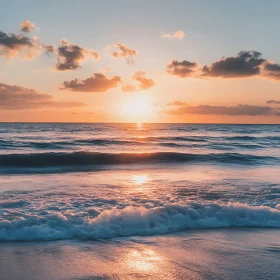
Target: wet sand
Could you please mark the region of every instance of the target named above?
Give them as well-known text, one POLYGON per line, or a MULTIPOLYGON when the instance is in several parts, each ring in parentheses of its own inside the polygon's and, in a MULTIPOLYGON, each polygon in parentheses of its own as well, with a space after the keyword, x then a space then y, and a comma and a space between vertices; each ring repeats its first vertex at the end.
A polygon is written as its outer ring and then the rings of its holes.
POLYGON ((162 236, 136 237, 97 241, 73 241, 0 243, 0 270, 1 280, 62 280, 119 279, 235 279, 266 279, 275 280, 279 279, 280 271, 280 231, 276 229, 229 228, 214 230, 193 230, 162 236))

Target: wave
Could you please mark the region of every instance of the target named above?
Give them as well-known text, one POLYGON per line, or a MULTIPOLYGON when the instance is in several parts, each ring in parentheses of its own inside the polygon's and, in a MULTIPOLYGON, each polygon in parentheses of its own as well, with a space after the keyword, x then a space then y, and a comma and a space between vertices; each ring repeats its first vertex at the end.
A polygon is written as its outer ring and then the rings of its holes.
POLYGON ((226 138, 228 140, 242 140, 249 141, 253 140, 252 141, 254 140, 261 139, 261 137, 249 136, 245 135, 243 136, 235 136, 227 137, 223 137, 221 138, 226 138))
POLYGON ((122 147, 127 146, 143 146, 147 145, 171 147, 189 147, 193 148, 198 147, 207 147, 217 149, 217 147, 221 147, 218 149, 223 149, 223 146, 227 146, 231 145, 237 148, 247 148, 249 149, 254 148, 258 149, 260 144, 265 146, 269 140, 270 145, 279 145, 280 137, 276 136, 259 137, 243 135, 245 136, 220 136, 218 137, 193 135, 195 136, 153 136, 141 137, 119 138, 106 138, 108 139, 100 138, 76 139, 58 139, 51 141, 48 139, 40 139, 30 140, 30 136, 26 139, 0 139, 0 150, 8 150, 32 148, 36 150, 56 150, 65 149, 70 150, 77 149, 80 147, 103 147, 118 146, 122 147))
POLYGON ((221 137, 222 139, 224 138, 228 140, 239 140, 250 141, 265 140, 263 141, 269 140, 273 140, 280 141, 280 137, 278 136, 267 136, 263 137, 257 136, 250 136, 245 135, 241 136, 235 136, 225 137, 221 137))
POLYGON ((51 149, 51 150, 55 149, 56 150, 65 148, 69 149, 70 148, 74 148, 77 146, 101 146, 118 145, 122 146, 123 145, 137 145, 150 144, 145 142, 144 142, 139 139, 139 141, 122 140, 110 139, 77 139, 79 140, 63 141, 42 142, 36 141, 13 141, 9 140, 5 141, 4 140, 0 141, 0 149, 6 150, 4 149, 23 148, 32 148, 40 150, 51 149))
POLYGON ((102 165, 129 164, 160 163, 173 163, 204 162, 240 164, 253 164, 276 163, 280 163, 280 158, 267 156, 263 156, 234 153, 221 153, 199 154, 168 152, 140 153, 103 153, 81 152, 74 152, 70 153, 42 153, 20 154, 4 154, 0 155, 0 167, 40 167, 75 166, 102 165))
POLYGON ((120 210, 105 210, 94 218, 86 217, 82 219, 78 218, 68 218, 61 213, 56 213, 43 216, 30 215, 22 219, 10 221, 4 220, 0 221, 0 241, 26 241, 76 239, 106 239, 139 235, 144 236, 164 234, 190 229, 224 228, 233 227, 255 227, 280 228, 280 210, 264 206, 250 206, 246 204, 235 203, 225 204, 211 204, 191 203, 186 205, 180 205, 172 204, 161 207, 149 209, 142 207, 138 208, 134 208, 130 206, 120 210))
POLYGON ((128 140, 108 139, 82 139, 73 141, 72 144, 74 141, 74 144, 84 144, 101 146, 112 145, 131 145, 146 144, 145 142, 141 141, 141 138, 140 138, 133 141, 128 140))
POLYGON ((133 140, 137 140, 136 139, 144 141, 158 141, 156 142, 165 141, 175 141, 192 142, 208 142, 208 140, 203 136, 166 136, 146 136, 148 137, 143 137, 139 138, 135 137, 129 139, 133 140))

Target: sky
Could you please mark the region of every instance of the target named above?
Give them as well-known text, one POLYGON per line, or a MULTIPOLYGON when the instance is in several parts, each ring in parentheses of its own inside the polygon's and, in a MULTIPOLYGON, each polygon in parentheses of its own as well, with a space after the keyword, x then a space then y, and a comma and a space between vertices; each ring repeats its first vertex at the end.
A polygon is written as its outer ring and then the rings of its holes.
POLYGON ((280 9, 280 1, 252 1, 248 0, 240 1, 207 0, 141 1, 124 0, 114 1, 80 1, 66 0, 30 1, 0 0, 2 11, 0 19, 0 121, 7 122, 174 122, 197 123, 280 123, 280 38, 279 34, 280 18, 278 14, 280 9))

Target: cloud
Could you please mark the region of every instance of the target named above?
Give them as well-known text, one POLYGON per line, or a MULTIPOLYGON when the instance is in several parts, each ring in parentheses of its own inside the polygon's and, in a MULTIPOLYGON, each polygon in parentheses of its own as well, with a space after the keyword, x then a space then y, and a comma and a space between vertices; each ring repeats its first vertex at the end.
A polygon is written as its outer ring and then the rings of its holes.
POLYGON ((53 45, 49 44, 51 45, 44 45, 43 47, 47 55, 49 55, 53 53, 57 53, 57 50, 53 45))
POLYGON ((49 107, 54 108, 61 108, 78 107, 87 106, 87 104, 80 102, 71 101, 67 102, 58 101, 54 99, 52 95, 47 94, 43 94, 33 89, 30 89, 14 85, 8 85, 0 82, 0 109, 5 110, 13 110, 36 109, 49 107))
POLYGON ((180 30, 176 31, 175 33, 171 34, 172 33, 167 33, 161 32, 161 37, 165 39, 166 38, 171 39, 175 38, 178 39, 182 39, 186 36, 185 35, 184 31, 180 30))
POLYGON ((176 60, 172 60, 167 66, 167 73, 177 76, 181 78, 187 78, 191 77, 198 78, 211 78, 215 77, 224 78, 246 78, 255 76, 259 77, 263 77, 273 79, 280 79, 280 65, 262 58, 262 53, 255 51, 240 51, 236 56, 230 57, 224 57, 221 59, 208 65, 206 65, 199 67, 198 63, 194 62, 190 62, 186 60, 179 62, 176 60))
POLYGON ((280 101, 276 100, 269 100, 265 103, 268 104, 280 104, 280 101))
POLYGON ((143 71, 139 71, 134 74, 133 79, 137 81, 138 83, 139 81, 139 90, 147 90, 149 89, 155 85, 155 82, 151 79, 146 78, 145 76, 145 72, 143 71))
POLYGON ((213 77, 229 78, 248 77, 252 76, 259 75, 261 71, 260 67, 266 60, 262 59, 261 53, 255 51, 251 51, 247 52, 243 51, 239 52, 237 56, 233 57, 222 58, 220 61, 215 62, 208 66, 206 65, 201 69, 202 73, 202 76, 213 77))
POLYGON ((34 29, 36 25, 28 20, 24 20, 20 25, 20 30, 23 32, 32 32, 34 29))
POLYGON ((79 64, 84 60, 91 57, 95 59, 99 59, 99 54, 97 51, 93 51, 85 49, 77 45, 72 44, 68 42, 65 40, 60 40, 60 45, 57 49, 51 45, 48 45, 46 49, 47 53, 56 52, 57 52, 58 59, 57 57, 57 63, 55 67, 56 70, 61 71, 74 70, 82 66, 79 64))
POLYGON ((167 73, 171 74, 172 75, 178 76, 182 78, 191 77, 195 75, 197 71, 198 65, 196 62, 192 62, 185 60, 181 62, 177 62, 179 61, 173 59, 167 66, 167 73))
POLYGON ((145 72, 143 71, 138 71, 133 75, 132 79, 138 82, 139 83, 138 86, 127 84, 123 86, 122 87, 122 91, 127 92, 132 92, 137 91, 148 90, 155 85, 155 82, 151 79, 145 77, 145 72))
POLYGON ((105 74, 108 72, 112 72, 111 68, 109 67, 103 67, 105 68, 101 68, 99 71, 100 73, 105 74))
POLYGON ((120 50, 112 53, 112 56, 116 58, 123 57, 125 57, 128 64, 132 64, 134 61, 133 62, 133 57, 137 56, 138 54, 137 50, 131 49, 126 45, 118 42, 114 45, 120 50))
POLYGON ((180 106, 187 105, 187 103, 183 101, 174 101, 166 104, 168 105, 166 106, 180 106))
POLYGON ((280 109, 277 109, 266 106, 262 106, 246 105, 241 104, 234 106, 215 106, 203 105, 193 106, 185 104, 184 105, 177 107, 179 108, 172 109, 167 111, 168 114, 190 114, 213 115, 225 115, 236 116, 240 115, 255 116, 259 116, 276 115, 280 114, 280 109))
MULTIPOLYGON (((61 40, 58 48, 50 44, 46 44, 39 42, 36 37, 32 38, 18 34, 7 34, 1 31, 0 32, 0 56, 8 58, 14 57, 18 55, 22 58, 33 58, 41 53, 43 49, 47 55, 53 54, 57 54, 57 63, 54 68, 59 71, 75 70, 81 66, 81 62, 90 58, 97 60, 100 56, 98 52, 93 50, 89 50, 68 42, 65 40, 61 40)), ((31 25, 34 26, 28 21, 24 21, 21 25, 22 31, 27 32, 31 31, 31 25)))
MULTIPOLYGON (((37 56, 43 51, 48 55, 53 54, 57 55, 57 63, 54 68, 59 71, 75 70, 81 66, 81 62, 90 58, 97 60, 100 56, 98 52, 93 50, 86 49, 74 44, 72 44, 63 39, 60 41, 60 45, 57 48, 53 45, 44 43, 39 41, 37 37, 30 38, 21 34, 13 34, 15 33, 7 34, 4 32, 0 31, 0 56, 7 58, 11 58, 16 56, 20 56, 21 58, 28 59, 33 58, 37 56)), ((23 32, 30 32, 36 25, 27 20, 21 23, 21 28, 23 32)))
POLYGON ((36 39, 16 34, 7 34, 1 31, 0 32, 0 56, 7 57, 5 58, 10 58, 19 55, 23 58, 32 58, 36 56, 40 53, 41 49, 41 45, 36 39))
POLYGON ((266 61, 264 64, 263 75, 264 76, 268 78, 276 80, 280 79, 280 65, 278 64, 266 61))
POLYGON ((121 87, 123 88, 121 88, 123 92, 133 92, 138 91, 138 88, 136 86, 128 84, 125 85, 121 87))
POLYGON ((105 92, 110 89, 115 88, 118 86, 121 81, 121 77, 119 76, 114 76, 111 78, 107 78, 104 74, 98 73, 94 73, 92 76, 84 80, 82 80, 74 79, 69 81, 65 81, 61 90, 68 89, 74 92, 105 92))

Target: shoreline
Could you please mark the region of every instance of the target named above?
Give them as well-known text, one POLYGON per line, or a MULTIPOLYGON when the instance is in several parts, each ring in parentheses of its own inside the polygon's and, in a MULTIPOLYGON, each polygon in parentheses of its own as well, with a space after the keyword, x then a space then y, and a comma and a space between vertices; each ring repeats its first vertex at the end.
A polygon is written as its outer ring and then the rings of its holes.
POLYGON ((15 280, 44 279, 56 280, 109 279, 230 279, 278 279, 279 269, 275 264, 279 258, 280 248, 279 229, 239 228, 229 229, 191 230, 183 232, 157 236, 141 237, 117 238, 109 240, 85 241, 70 240, 46 242, 18 242, 0 243, 0 258, 1 262, 0 269, 0 275, 6 276, 2 280, 11 279, 15 280))

